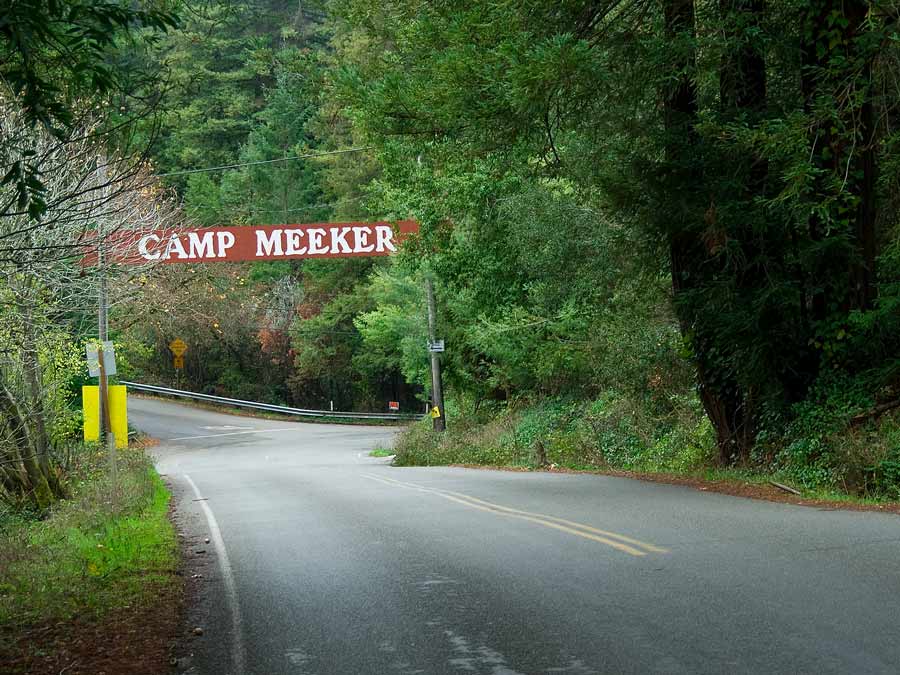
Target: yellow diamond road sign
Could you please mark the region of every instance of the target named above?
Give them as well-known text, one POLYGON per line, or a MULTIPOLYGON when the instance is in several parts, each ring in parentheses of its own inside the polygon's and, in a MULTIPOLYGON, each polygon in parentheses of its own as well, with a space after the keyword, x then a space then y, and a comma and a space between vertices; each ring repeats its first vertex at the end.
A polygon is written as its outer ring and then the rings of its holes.
POLYGON ((182 357, 187 350, 187 346, 185 342, 179 338, 177 338, 169 343, 169 348, 175 357, 182 357))

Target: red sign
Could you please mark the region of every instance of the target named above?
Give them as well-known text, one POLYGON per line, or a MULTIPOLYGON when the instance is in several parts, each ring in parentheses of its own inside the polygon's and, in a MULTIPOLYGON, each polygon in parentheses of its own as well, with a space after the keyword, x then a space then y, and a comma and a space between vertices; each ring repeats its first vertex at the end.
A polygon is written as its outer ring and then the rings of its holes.
POLYGON ((394 411, 399 411, 400 407, 400 405, 398 401, 389 401, 389 410, 394 411))
MULTIPOLYGON (((337 258, 383 256, 393 253, 405 237, 418 231, 419 227, 417 221, 400 221, 395 223, 381 222, 322 223, 260 226, 213 227, 199 229, 140 232, 121 231, 105 241, 107 259, 112 262, 128 264, 157 263, 189 263, 311 258, 337 258)), ((95 252, 84 261, 89 264, 96 260, 95 252)))

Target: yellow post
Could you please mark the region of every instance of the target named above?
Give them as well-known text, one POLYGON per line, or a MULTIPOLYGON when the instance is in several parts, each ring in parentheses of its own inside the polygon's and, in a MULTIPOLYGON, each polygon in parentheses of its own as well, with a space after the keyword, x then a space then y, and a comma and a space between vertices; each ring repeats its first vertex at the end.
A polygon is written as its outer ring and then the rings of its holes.
POLYGON ((108 390, 109 409, 111 430, 115 436, 117 448, 127 448, 128 442, 127 401, 127 394, 125 385, 109 385, 108 390))
POLYGON ((83 410, 84 426, 84 439, 86 442, 95 441, 99 441, 100 420, 99 399, 99 390, 98 386, 87 385, 82 387, 83 410))
MULTIPOLYGON (((128 444, 127 399, 127 391, 125 385, 110 385, 108 389, 109 411, 111 430, 116 437, 116 448, 126 448, 128 444)), ((82 386, 84 421, 84 441, 98 441, 100 427, 99 386, 82 386)))

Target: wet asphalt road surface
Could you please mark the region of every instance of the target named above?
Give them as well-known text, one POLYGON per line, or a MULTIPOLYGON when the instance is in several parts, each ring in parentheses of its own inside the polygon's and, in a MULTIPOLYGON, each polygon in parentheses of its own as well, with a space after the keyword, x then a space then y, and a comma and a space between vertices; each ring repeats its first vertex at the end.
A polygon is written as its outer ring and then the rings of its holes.
POLYGON ((743 499, 682 487, 603 476, 469 470, 453 468, 396 468, 368 452, 392 444, 393 428, 294 423, 233 416, 162 401, 130 398, 130 422, 162 441, 155 451, 158 467, 173 487, 190 560, 204 570, 191 610, 191 624, 204 627, 203 636, 186 638, 182 672, 198 675, 521 673, 900 673, 900 517, 888 514, 819 509, 743 499))

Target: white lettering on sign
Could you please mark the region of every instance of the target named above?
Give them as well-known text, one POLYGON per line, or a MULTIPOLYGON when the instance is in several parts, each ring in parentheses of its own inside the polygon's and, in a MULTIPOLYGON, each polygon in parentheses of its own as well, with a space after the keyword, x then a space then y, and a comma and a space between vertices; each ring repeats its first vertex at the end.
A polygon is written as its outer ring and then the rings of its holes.
POLYGON ((299 229, 291 229, 285 230, 286 244, 286 255, 301 255, 307 253, 307 247, 302 245, 302 238, 304 235, 304 231, 299 229))
POLYGON ((283 255, 282 241, 281 240, 282 230, 276 229, 268 234, 262 230, 256 230, 256 237, 257 241, 256 256, 258 257, 278 255, 279 256, 283 255))
POLYGON ((203 233, 202 238, 198 232, 188 232, 189 252, 189 258, 196 258, 215 257, 214 250, 214 232, 207 232, 203 233))
POLYGON ((138 243, 138 251, 140 256, 146 260, 150 261, 159 259, 161 254, 158 250, 150 251, 148 247, 150 241, 152 241, 159 245, 160 239, 157 235, 150 234, 141 238, 138 243))
POLYGON ((380 225, 375 227, 377 242, 376 247, 376 251, 383 252, 387 250, 392 251, 396 251, 396 248, 392 242, 393 233, 391 227, 380 225))
POLYGON ((331 253, 350 253, 352 250, 346 239, 347 234, 353 229, 349 227, 344 227, 342 228, 330 228, 331 240, 331 253))
POLYGON ((314 224, 248 227, 227 227, 204 229, 192 229, 180 232, 170 230, 142 233, 125 233, 113 248, 107 248, 109 259, 121 262, 210 262, 218 260, 256 260, 289 257, 337 257, 387 255, 397 251, 404 236, 417 230, 417 225, 410 221, 404 221, 395 226, 385 223, 318 223, 314 224))
POLYGON ((180 238, 177 234, 173 234, 170 238, 163 257, 167 259, 171 257, 174 252, 179 259, 185 259, 189 257, 185 250, 180 238))
POLYGON ((360 227, 358 228, 354 228, 354 241, 355 243, 353 251, 355 253, 363 253, 372 252, 375 248, 375 244, 368 244, 369 229, 360 227))
POLYGON ((235 242, 235 237, 232 233, 225 231, 220 231, 216 233, 218 242, 219 251, 217 257, 222 258, 226 257, 227 253, 227 250, 234 246, 235 242))
POLYGON ((316 255, 327 254, 329 251, 329 247, 323 247, 322 245, 323 239, 326 234, 326 230, 321 228, 310 228, 307 233, 309 244, 309 255, 316 255))

